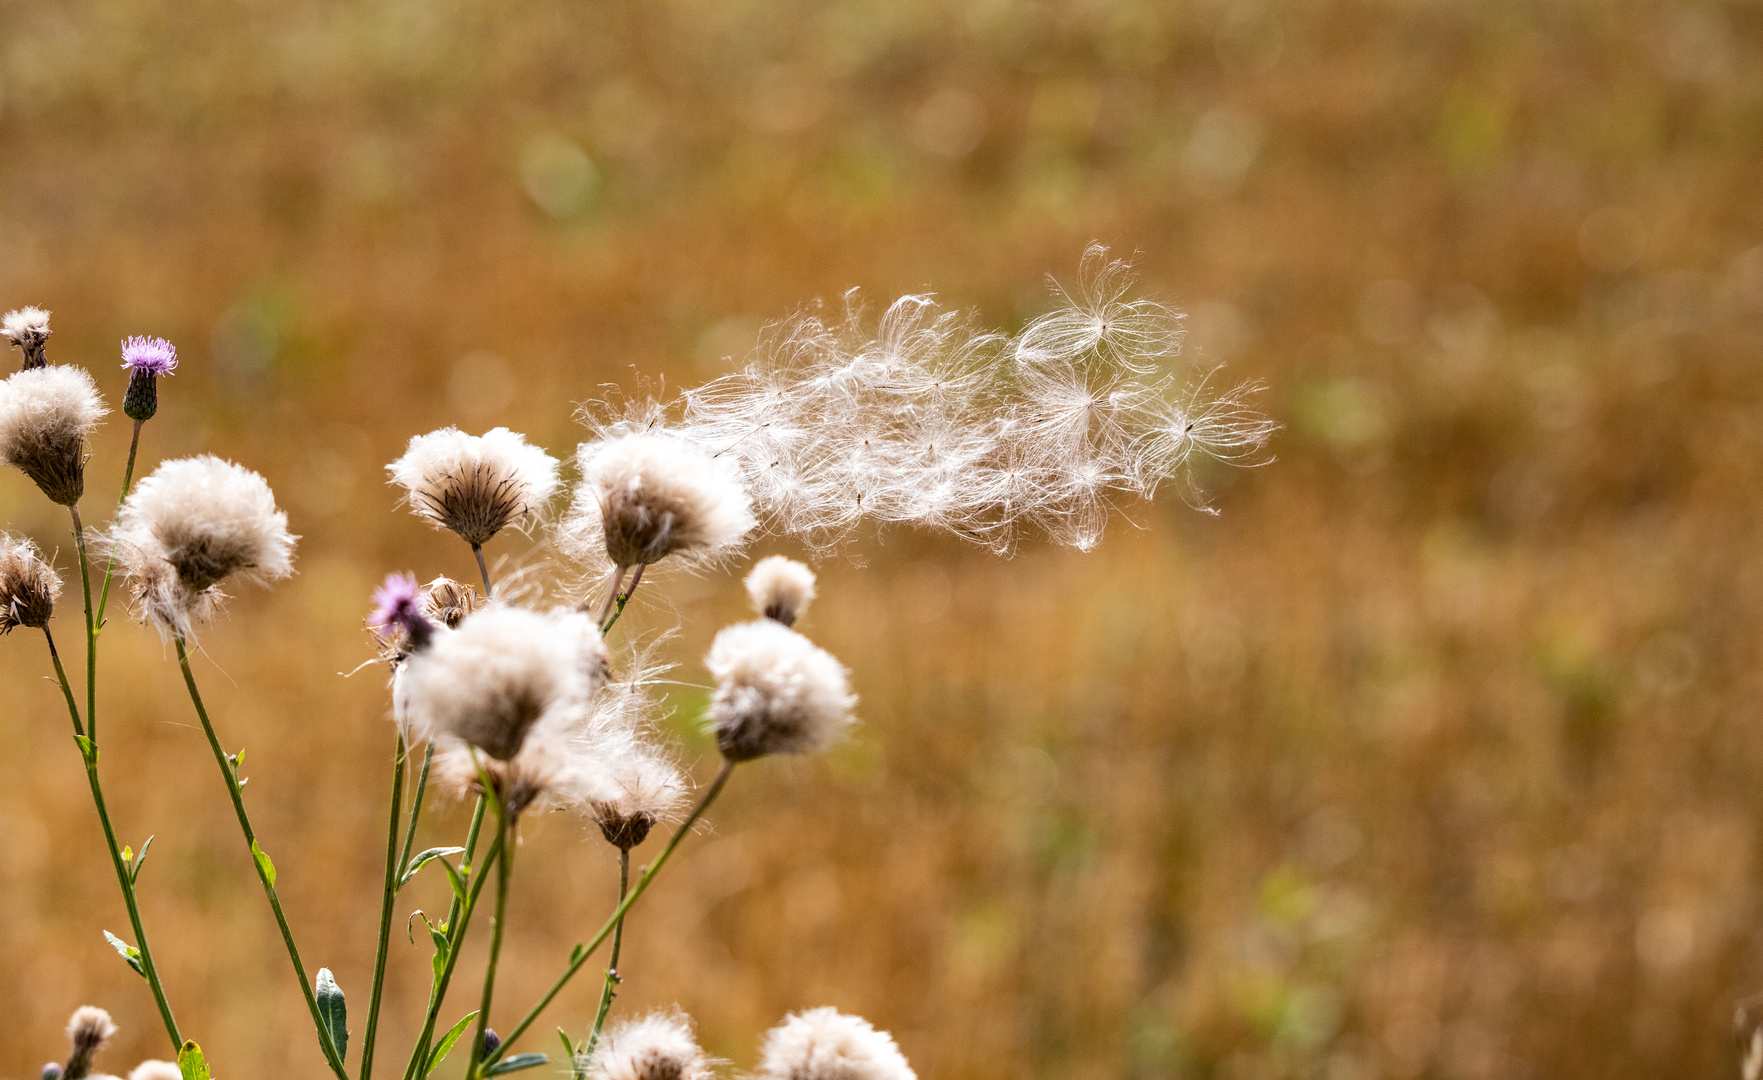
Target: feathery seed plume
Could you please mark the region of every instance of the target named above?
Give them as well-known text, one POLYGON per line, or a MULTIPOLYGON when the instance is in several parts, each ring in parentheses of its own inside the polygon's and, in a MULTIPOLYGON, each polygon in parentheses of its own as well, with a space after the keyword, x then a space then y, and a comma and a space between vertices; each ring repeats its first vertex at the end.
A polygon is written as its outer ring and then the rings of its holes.
POLYGON ((140 615, 168 635, 189 637, 194 623, 210 617, 223 598, 218 585, 233 575, 265 583, 291 576, 295 540, 266 480, 254 471, 211 455, 166 461, 136 485, 125 500, 109 541, 128 577, 140 615))
POLYGON ((117 1028, 107 1011, 93 1006, 82 1006, 73 1013, 67 1026, 66 1033, 71 1045, 70 1055, 63 1073, 65 1080, 82 1080, 89 1076, 94 1056, 116 1032, 117 1028))
POLYGON ((0 330, 23 354, 23 371, 44 367, 47 363, 45 345, 51 331, 49 326, 50 312, 33 306, 7 312, 0 322, 0 330))
POLYGON ((406 489, 408 506, 418 515, 480 548, 501 530, 538 511, 558 486, 558 461, 539 447, 528 444, 524 436, 501 426, 476 437, 450 427, 412 438, 403 457, 387 466, 392 482, 406 489))
POLYGON ((129 1073, 127 1080, 183 1080, 181 1071, 177 1063, 161 1060, 151 1059, 142 1062, 129 1073))
POLYGON ((796 632, 776 622, 764 619, 728 627, 719 632, 705 661, 717 684, 709 709, 709 720, 724 758, 738 762, 774 753, 797 754, 825 749, 851 724, 855 698, 848 688, 846 672, 836 659, 796 632))
POLYGON ((609 673, 607 653, 592 619, 574 612, 540 613, 518 608, 491 606, 463 621, 456 630, 437 630, 431 647, 409 657, 404 684, 413 738, 425 738, 433 731, 478 747, 492 758, 506 762, 517 754, 529 730, 550 712, 581 707, 609 673))
POLYGON ((587 1073, 596 1080, 711 1080, 713 1062, 697 1044, 689 1021, 682 1013, 654 1013, 619 1025, 605 1033, 586 1065, 587 1073))
POLYGON ((766 1080, 916 1080, 916 1076, 891 1036, 858 1017, 840 1013, 829 1006, 792 1014, 766 1035, 761 1050, 762 1058, 758 1074, 766 1080))
POLYGON ((744 581, 755 610, 764 616, 789 627, 802 617, 816 594, 814 572, 804 564, 782 556, 772 555, 757 562, 744 581))
POLYGON ((655 750, 629 736, 595 755, 594 787, 585 808, 609 843, 625 851, 643 843, 656 823, 676 815, 686 798, 686 785, 680 770, 655 750))
POLYGON ((130 378, 124 395, 123 412, 138 423, 153 418, 157 410, 157 377, 174 373, 177 366, 176 349, 168 340, 155 337, 133 336, 122 341, 122 366, 130 369, 130 378))
POLYGON ((42 629, 47 626, 61 587, 60 578, 32 541, 0 533, 0 635, 20 626, 42 629))
POLYGON ((614 434, 578 447, 577 461, 581 476, 570 511, 559 531, 563 545, 585 560, 601 552, 617 567, 649 565, 673 555, 711 562, 732 553, 755 524, 746 495, 730 461, 719 461, 689 441, 662 432, 639 431, 614 434))
POLYGON ((444 736, 434 760, 434 777, 438 787, 460 799, 483 793, 482 780, 486 776, 511 819, 531 810, 544 811, 573 809, 581 806, 593 787, 589 775, 590 763, 584 760, 579 745, 569 738, 568 721, 553 717, 539 722, 524 736, 516 752, 506 760, 478 754, 468 742, 444 736))
POLYGON ((90 375, 84 369, 65 366, 40 366, 21 371, 0 382, 0 461, 23 470, 52 501, 71 507, 83 495, 86 440, 106 410, 90 375))

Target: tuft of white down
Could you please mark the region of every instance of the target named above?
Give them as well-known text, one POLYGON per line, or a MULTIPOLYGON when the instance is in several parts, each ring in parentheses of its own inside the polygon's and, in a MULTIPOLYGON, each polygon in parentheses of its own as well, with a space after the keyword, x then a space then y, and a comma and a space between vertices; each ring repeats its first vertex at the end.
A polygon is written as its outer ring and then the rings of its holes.
POLYGON ((704 662, 717 683, 708 714, 722 754, 734 762, 774 753, 797 754, 826 749, 851 723, 855 698, 849 690, 845 669, 833 656, 779 622, 765 619, 729 626, 718 633, 704 662))
POLYGON ((479 547, 503 529, 539 511, 557 488, 559 462, 539 447, 529 444, 523 435, 499 426, 478 437, 450 427, 411 438, 404 456, 386 466, 392 482, 404 488, 411 510, 436 526, 454 531, 469 543, 479 547))
POLYGON ((696 1043, 689 1021, 678 1013, 656 1013, 615 1027, 605 1034, 587 1064, 588 1075, 597 1080, 710 1080, 713 1062, 696 1043))
POLYGON ((54 500, 69 506, 83 494, 84 442, 107 411, 90 374, 82 368, 60 365, 50 365, 17 372, 0 383, 0 461, 22 470, 54 500))
POLYGON ((733 459, 719 459, 688 441, 659 431, 613 431, 604 438, 580 445, 576 456, 581 478, 558 538, 565 549, 584 562, 606 557, 615 566, 649 565, 672 555, 709 563, 734 553, 756 523, 733 459))
POLYGON ((767 1080, 916 1080, 915 1074, 890 1035, 859 1017, 842 1014, 829 1006, 792 1014, 764 1037, 759 1075, 767 1080))
POLYGON ((763 559, 754 565, 744 583, 755 610, 768 618, 790 627, 803 616, 816 594, 816 578, 814 572, 804 564, 788 558, 774 555, 763 559))

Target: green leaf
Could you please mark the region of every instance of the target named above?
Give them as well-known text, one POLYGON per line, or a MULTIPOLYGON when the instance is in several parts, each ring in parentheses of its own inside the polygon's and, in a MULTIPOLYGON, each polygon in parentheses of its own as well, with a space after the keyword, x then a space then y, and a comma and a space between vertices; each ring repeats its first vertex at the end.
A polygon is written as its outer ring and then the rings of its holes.
POLYGON ((80 735, 75 735, 75 740, 81 751, 83 759, 89 764, 96 762, 98 754, 97 749, 90 738, 80 735))
POLYGON ((476 1010, 461 1018, 451 1029, 449 1029, 432 1050, 423 1070, 424 1076, 433 1071, 445 1058, 453 1046, 459 1039, 470 1022, 478 1015, 476 1010))
POLYGON ((495 1076, 510 1073, 545 1064, 549 1061, 548 1055, 541 1053, 523 1053, 500 1061, 486 1072, 485 1076, 495 1076))
POLYGON ((440 864, 447 873, 452 891, 462 905, 467 902, 467 886, 459 871, 443 859, 440 864))
POLYGON ((179 1050, 177 1063, 184 1080, 211 1080, 210 1073, 201 1049, 195 1041, 187 1040, 179 1050))
POLYGON ((432 968, 437 979, 442 977, 451 951, 451 947, 447 937, 444 933, 434 927, 430 927, 430 934, 436 950, 432 958, 432 968))
POLYGON ((413 857, 399 882, 400 889, 412 879, 421 867, 431 860, 443 858, 447 856, 460 853, 465 850, 461 847, 436 847, 424 851, 413 857))
POLYGON ((131 885, 135 882, 146 859, 154 837, 150 835, 136 856, 131 867, 130 877, 131 885))
POLYGON ((339 1059, 345 1059, 348 1037, 345 996, 329 968, 322 968, 317 972, 316 993, 318 1011, 334 1045, 339 1059))
POLYGON ((136 973, 145 977, 144 969, 141 962, 139 950, 106 930, 104 936, 110 944, 125 960, 136 973))
POLYGON ((254 839, 251 845, 251 851, 261 873, 269 886, 273 888, 276 882, 276 870, 269 856, 259 847, 254 839))

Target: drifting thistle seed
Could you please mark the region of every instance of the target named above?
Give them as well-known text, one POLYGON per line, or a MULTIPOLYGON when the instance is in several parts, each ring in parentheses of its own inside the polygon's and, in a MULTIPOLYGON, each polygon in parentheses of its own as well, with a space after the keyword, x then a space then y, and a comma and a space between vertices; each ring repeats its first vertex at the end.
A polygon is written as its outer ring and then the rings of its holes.
POLYGON ((596 1080, 711 1080, 714 1063, 697 1044, 690 1022, 684 1015, 676 1012, 654 1014, 616 1026, 605 1033, 592 1055, 581 1063, 588 1075, 596 1080))
POLYGON ((116 1032, 117 1028, 107 1011, 93 1006, 82 1006, 72 1014, 66 1030, 71 1046, 70 1055, 63 1073, 64 1080, 83 1080, 90 1075, 92 1061, 97 1053, 116 1032))
POLYGON ((717 684, 709 709, 710 724, 723 756, 734 763, 776 753, 797 754, 821 750, 831 745, 851 722, 855 698, 849 691, 845 669, 831 655, 787 627, 768 619, 728 627, 719 632, 705 661, 717 684))
POLYGON ((392 482, 404 488, 412 511, 438 527, 450 530, 475 547, 481 547, 503 529, 538 511, 558 486, 558 462, 542 449, 528 444, 524 436, 502 427, 477 437, 449 427, 412 438, 403 457, 387 466, 392 482))
POLYGON ((67 506, 74 506, 83 494, 87 439, 106 410, 90 375, 83 369, 64 366, 39 366, 16 373, 0 383, 0 461, 23 470, 52 501, 67 506))
POLYGON ((0 635, 20 626, 42 629, 47 626, 62 584, 54 569, 41 555, 35 544, 26 539, 0 534, 0 635))
POLYGON ((140 1063, 129 1074, 127 1080, 182 1080, 182 1072, 177 1064, 169 1061, 149 1059, 140 1063))
POLYGON ((615 567, 651 565, 671 556, 711 562, 733 553, 755 524, 747 497, 730 462, 720 461, 686 440, 656 431, 622 434, 581 445, 576 456, 582 479, 576 489, 573 505, 560 530, 563 546, 588 559, 600 548, 615 567))
POLYGON ((760 614, 787 627, 791 626, 802 617, 815 596, 816 579, 812 570, 800 562, 776 555, 759 560, 745 579, 745 585, 754 607, 760 614))
POLYGON ((760 1076, 770 1080, 916 1080, 916 1076, 891 1036, 858 1017, 840 1013, 829 1006, 792 1014, 766 1035, 761 1050, 760 1076))
POLYGON ((134 336, 122 341, 122 366, 130 369, 130 378, 124 395, 123 410, 125 415, 139 423, 153 418, 157 410, 157 377, 174 373, 177 366, 176 349, 170 342, 162 338, 134 336))
POLYGON ((45 343, 51 332, 49 325, 50 312, 31 306, 7 312, 0 322, 0 331, 23 353, 23 370, 30 370, 47 366, 45 343))
POLYGON ((212 455, 167 461, 135 486, 124 502, 109 542, 124 568, 140 615, 166 635, 190 637, 194 623, 210 617, 224 598, 218 586, 234 576, 265 583, 291 576, 295 540, 267 482, 257 473, 212 455))

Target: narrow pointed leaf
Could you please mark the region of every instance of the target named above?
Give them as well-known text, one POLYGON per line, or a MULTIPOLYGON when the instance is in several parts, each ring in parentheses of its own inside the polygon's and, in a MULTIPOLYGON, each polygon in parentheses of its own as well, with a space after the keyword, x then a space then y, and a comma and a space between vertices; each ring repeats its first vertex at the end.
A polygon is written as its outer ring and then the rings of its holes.
POLYGON ((445 1058, 454 1045, 462 1035, 468 1025, 477 1015, 476 1010, 463 1017, 443 1035, 432 1051, 423 1070, 424 1076, 433 1071, 445 1058))
POLYGON ((321 968, 317 974, 316 987, 316 997, 319 1014, 325 1025, 336 1048, 339 1059, 346 1057, 348 1036, 345 997, 332 972, 327 968, 321 968))
POLYGON ((144 977, 145 973, 141 962, 139 950, 108 931, 103 931, 105 937, 112 947, 119 953, 136 973, 144 977))
POLYGON ((203 1054, 197 1043, 188 1039, 178 1051, 178 1064, 183 1080, 211 1080, 210 1073, 203 1054))
POLYGON ((485 1076, 496 1076, 514 1072, 534 1067, 548 1063, 549 1059, 545 1053, 524 1053, 502 1060, 488 1070, 485 1076))
POLYGON ((463 847, 437 847, 423 851, 411 859, 399 883, 400 889, 409 882, 423 865, 432 860, 464 852, 463 847))
POLYGON ((269 886, 273 888, 276 883, 276 869, 269 856, 253 841, 251 847, 252 854, 269 886))
POLYGON ((146 859, 154 837, 150 835, 134 859, 130 873, 131 884, 137 879, 146 859))

